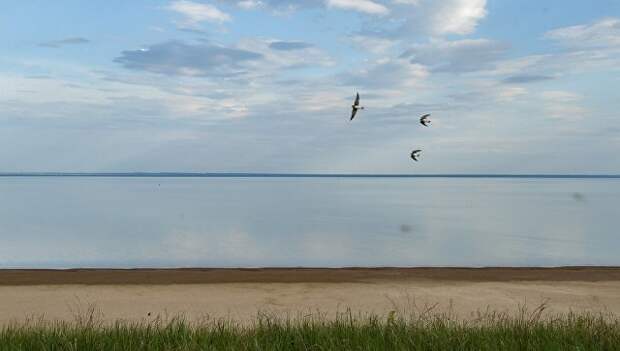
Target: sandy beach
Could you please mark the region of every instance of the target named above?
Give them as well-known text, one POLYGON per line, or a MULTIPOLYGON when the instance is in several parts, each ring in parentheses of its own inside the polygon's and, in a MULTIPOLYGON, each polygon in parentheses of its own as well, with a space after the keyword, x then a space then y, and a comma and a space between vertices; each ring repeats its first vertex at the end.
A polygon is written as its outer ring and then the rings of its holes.
POLYGON ((532 309, 542 303, 547 303, 549 313, 576 311, 605 312, 620 315, 620 267, 566 267, 558 268, 348 268, 341 269, 287 268, 257 269, 146 269, 124 270, 93 269, 55 270, 0 270, 0 324, 23 321, 29 318, 43 318, 49 320, 74 320, 76 316, 93 308, 104 321, 124 320, 145 321, 159 317, 167 318, 182 315, 195 322, 204 319, 231 318, 242 322, 252 320, 259 313, 296 317, 322 313, 328 316, 351 309, 355 313, 370 313, 385 314, 392 310, 422 313, 429 310, 433 312, 450 312, 461 318, 476 318, 477 312, 489 310, 516 314, 523 305, 532 309))

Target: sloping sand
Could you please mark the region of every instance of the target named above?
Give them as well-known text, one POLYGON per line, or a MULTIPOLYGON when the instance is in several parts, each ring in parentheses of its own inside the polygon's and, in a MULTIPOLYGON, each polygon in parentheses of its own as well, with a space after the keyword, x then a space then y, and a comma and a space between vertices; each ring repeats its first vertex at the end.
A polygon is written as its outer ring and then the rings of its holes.
POLYGON ((620 269, 611 268, 517 269, 474 269, 435 268, 431 269, 361 269, 339 270, 335 269, 213 270, 140 270, 0 271, 0 324, 24 320, 30 317, 69 321, 93 308, 106 321, 121 319, 138 321, 182 315, 193 321, 209 318, 231 318, 241 321, 250 321, 260 312, 284 316, 300 316, 322 312, 331 317, 350 308, 353 312, 385 314, 392 310, 420 313, 425 311, 454 313, 461 318, 474 318, 477 311, 490 310, 515 314, 523 304, 532 309, 544 302, 548 303, 550 313, 574 311, 609 312, 620 315, 620 269))

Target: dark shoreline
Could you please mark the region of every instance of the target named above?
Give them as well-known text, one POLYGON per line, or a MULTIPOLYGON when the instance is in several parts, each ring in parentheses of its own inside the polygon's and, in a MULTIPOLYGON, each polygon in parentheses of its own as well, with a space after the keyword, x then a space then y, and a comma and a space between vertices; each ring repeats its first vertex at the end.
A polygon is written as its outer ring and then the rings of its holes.
POLYGON ((395 267, 363 268, 350 267, 346 268, 164 268, 110 269, 87 268, 83 269, 0 269, 0 286, 85 284, 86 285, 150 285, 195 284, 248 283, 345 283, 383 281, 472 282, 546 281, 581 281, 585 282, 608 281, 620 281, 620 267, 603 267, 579 266, 577 267, 496 267, 474 268, 452 267, 431 267, 399 268, 395 267))
POLYGON ((480 178, 485 179, 489 178, 504 179, 620 179, 620 174, 369 174, 333 173, 261 173, 239 172, 0 172, 0 178, 5 177, 84 177, 115 178, 451 178, 476 179, 480 178))

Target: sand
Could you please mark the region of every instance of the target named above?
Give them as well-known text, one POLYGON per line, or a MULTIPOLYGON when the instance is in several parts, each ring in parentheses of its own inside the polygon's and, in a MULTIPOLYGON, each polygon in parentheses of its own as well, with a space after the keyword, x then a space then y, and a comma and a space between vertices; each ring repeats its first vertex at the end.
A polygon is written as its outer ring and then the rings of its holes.
POLYGON ((320 312, 330 317, 349 308, 355 313, 370 313, 385 314, 392 310, 420 313, 429 310, 433 312, 450 312, 463 319, 476 318, 477 312, 488 310, 517 314, 523 305, 531 309, 544 302, 548 305, 548 313, 575 311, 602 312, 620 315, 620 268, 596 268, 575 267, 550 269, 528 268, 493 268, 479 269, 457 268, 441 268, 321 269, 255 269, 85 270, 54 271, 50 270, 0 270, 0 326, 12 322, 22 322, 29 318, 70 321, 92 308, 106 322, 117 320, 144 321, 181 315, 193 321, 208 319, 230 318, 243 322, 252 321, 259 312, 282 317, 315 315, 320 312))

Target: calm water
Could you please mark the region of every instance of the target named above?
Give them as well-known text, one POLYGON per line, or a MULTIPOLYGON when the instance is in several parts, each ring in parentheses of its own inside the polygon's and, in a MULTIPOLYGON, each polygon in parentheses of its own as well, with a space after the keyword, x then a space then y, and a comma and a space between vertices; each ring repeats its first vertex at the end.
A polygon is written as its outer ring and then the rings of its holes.
POLYGON ((464 266, 505 265, 620 265, 620 179, 454 179, 248 178, 126 178, 0 177, 0 267, 68 267, 199 266, 402 266, 455 265, 464 266))

